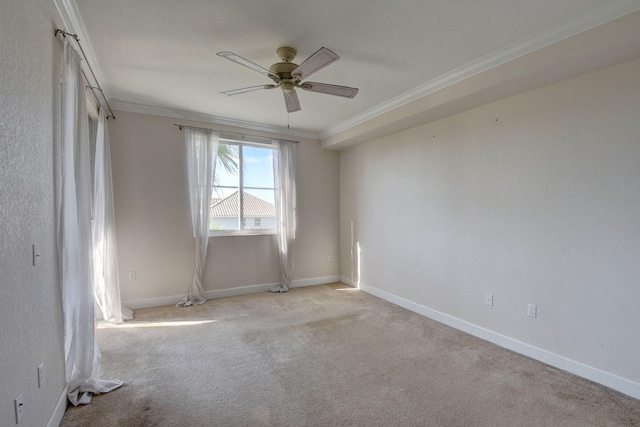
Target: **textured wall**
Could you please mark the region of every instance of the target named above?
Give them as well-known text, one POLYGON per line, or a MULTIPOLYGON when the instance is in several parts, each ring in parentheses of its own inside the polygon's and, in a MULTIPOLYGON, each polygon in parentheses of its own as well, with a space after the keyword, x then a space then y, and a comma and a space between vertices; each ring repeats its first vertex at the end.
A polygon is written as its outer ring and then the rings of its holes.
MULTIPOLYGON (((116 112, 117 119, 109 122, 112 156, 118 249, 122 299, 126 301, 175 296, 187 293, 193 276, 194 244, 191 228, 187 187, 184 133, 174 126, 176 119, 136 113, 116 112), (128 271, 137 271, 137 281, 128 280, 128 271)), ((302 141, 297 146, 298 234, 294 280, 319 278, 338 275, 338 234, 339 220, 338 197, 338 153, 322 150, 317 141, 302 141), (332 256, 335 261, 327 264, 327 256, 332 256)), ((281 277, 279 258, 273 235, 258 236, 211 237, 204 280, 205 291, 279 282, 281 277)))
POLYGON ((2 61, 0 76, 0 222, 2 252, 0 256, 0 353, 2 362, 0 366, 0 426, 15 425, 14 398, 22 391, 24 399, 24 417, 19 425, 42 426, 46 424, 65 385, 61 310, 54 233, 53 154, 59 87, 61 40, 53 38, 56 14, 49 0, 4 0, 0 5, 0 57, 2 61), (45 379, 43 387, 38 387, 37 366, 44 361, 45 379), (36 266, 32 266, 32 243, 41 255, 36 266))
POLYGON ((361 283, 505 336, 635 382, 640 382, 640 341, 638 305, 640 301, 640 125, 640 59, 503 100, 365 144, 341 152, 341 275, 351 279, 356 266, 352 263, 350 229, 353 222, 355 233, 353 244, 360 243, 361 283), (537 319, 526 316, 527 303, 537 304, 537 319), (484 305, 485 292, 494 294, 494 307, 484 305))

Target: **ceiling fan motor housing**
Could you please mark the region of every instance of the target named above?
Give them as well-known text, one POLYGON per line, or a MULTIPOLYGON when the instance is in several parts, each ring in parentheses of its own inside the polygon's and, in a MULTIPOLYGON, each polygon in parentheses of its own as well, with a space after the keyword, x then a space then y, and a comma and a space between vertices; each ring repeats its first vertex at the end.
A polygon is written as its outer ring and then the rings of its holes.
POLYGON ((296 49, 284 46, 278 48, 276 52, 279 58, 283 61, 281 62, 273 64, 269 69, 270 72, 278 76, 278 80, 274 78, 274 81, 283 83, 282 87, 285 93, 292 93, 294 85, 299 79, 294 76, 290 73, 299 66, 291 61, 295 58, 297 53, 296 49), (283 84, 288 82, 293 82, 293 84, 283 84))
POLYGON ((280 62, 270 66, 269 71, 278 76, 280 80, 288 80, 293 79, 291 72, 299 66, 297 64, 290 62, 280 62))

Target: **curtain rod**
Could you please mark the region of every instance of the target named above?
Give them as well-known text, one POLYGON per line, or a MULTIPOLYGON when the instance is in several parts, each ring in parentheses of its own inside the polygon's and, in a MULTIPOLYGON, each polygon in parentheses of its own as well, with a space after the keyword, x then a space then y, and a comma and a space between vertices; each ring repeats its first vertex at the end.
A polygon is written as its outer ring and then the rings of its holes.
POLYGON ((214 131, 219 132, 220 136, 224 138, 252 142, 265 142, 270 144, 272 140, 276 139, 276 140, 294 143, 299 143, 299 141, 295 141, 278 138, 272 138, 240 133, 235 132, 221 131, 216 129, 210 128, 199 127, 187 125, 179 124, 173 124, 181 130, 185 127, 194 128, 192 129, 210 130, 214 131))
MULTIPOLYGON (((54 34, 54 38, 61 34, 66 38, 68 36, 74 39, 79 47, 85 62, 92 76, 96 86, 91 86, 90 83, 87 87, 91 89, 92 93, 98 104, 102 104, 96 95, 95 90, 99 91, 103 100, 107 107, 109 111, 110 115, 107 115, 107 119, 111 118, 115 120, 115 116, 97 79, 94 72, 80 43, 79 38, 76 34, 72 34, 60 29, 56 29, 54 34)), ((87 83, 89 80, 83 70, 83 75, 87 83)))

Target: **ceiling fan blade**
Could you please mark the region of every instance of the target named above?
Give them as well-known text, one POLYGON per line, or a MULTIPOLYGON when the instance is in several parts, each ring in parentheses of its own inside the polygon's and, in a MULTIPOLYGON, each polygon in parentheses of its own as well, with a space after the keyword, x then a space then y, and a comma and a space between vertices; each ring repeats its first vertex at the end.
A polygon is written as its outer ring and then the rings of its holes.
POLYGON ((267 69, 244 58, 232 52, 224 51, 216 53, 219 56, 225 58, 231 61, 239 64, 272 78, 278 79, 278 76, 273 73, 267 69))
POLYGON ((255 86, 240 88, 232 90, 221 92, 219 93, 229 96, 231 96, 244 93, 262 89, 271 89, 277 87, 277 85, 258 85, 256 86, 255 86))
POLYGON ((291 93, 287 94, 283 92, 285 101, 286 108, 288 113, 296 112, 301 110, 299 99, 295 90, 291 93))
POLYGON ((293 75, 300 75, 302 80, 314 73, 339 59, 338 55, 332 51, 324 47, 322 47, 308 58, 290 73, 293 75))
POLYGON ((315 92, 350 98, 354 98, 357 94, 359 90, 358 88, 349 87, 330 84, 319 83, 315 82, 305 82, 299 86, 303 88, 303 89, 315 92))

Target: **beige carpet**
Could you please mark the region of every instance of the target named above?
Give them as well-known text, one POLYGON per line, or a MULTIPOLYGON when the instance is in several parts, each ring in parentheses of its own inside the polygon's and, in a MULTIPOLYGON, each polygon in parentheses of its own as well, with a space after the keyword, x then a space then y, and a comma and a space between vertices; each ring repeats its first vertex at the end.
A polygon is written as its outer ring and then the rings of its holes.
POLYGON ((285 294, 264 293, 209 301, 202 306, 187 308, 163 307, 136 311, 134 322, 97 329, 103 356, 103 379, 123 379, 127 384, 112 393, 95 396, 91 405, 68 409, 61 426, 499 426, 640 426, 640 401, 498 347, 341 284, 296 288, 285 294))

